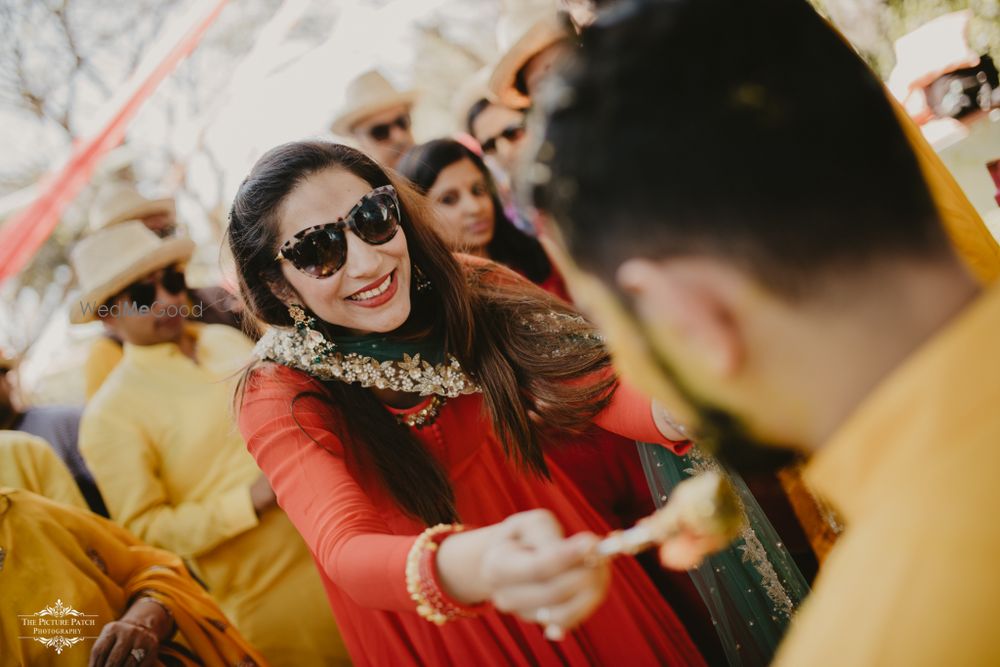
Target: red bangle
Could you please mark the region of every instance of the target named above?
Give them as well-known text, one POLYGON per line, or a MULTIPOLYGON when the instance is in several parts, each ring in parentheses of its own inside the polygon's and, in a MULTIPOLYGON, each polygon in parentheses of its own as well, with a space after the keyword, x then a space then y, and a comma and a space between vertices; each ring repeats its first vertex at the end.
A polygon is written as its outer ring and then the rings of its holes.
POLYGON ((489 609, 490 603, 486 602, 471 606, 458 603, 446 594, 440 584, 435 563, 439 545, 449 536, 464 529, 460 524, 439 524, 424 531, 413 544, 407 558, 406 569, 407 589, 417 606, 417 612, 429 621, 438 625, 442 625, 453 619, 463 617, 474 617, 489 609))

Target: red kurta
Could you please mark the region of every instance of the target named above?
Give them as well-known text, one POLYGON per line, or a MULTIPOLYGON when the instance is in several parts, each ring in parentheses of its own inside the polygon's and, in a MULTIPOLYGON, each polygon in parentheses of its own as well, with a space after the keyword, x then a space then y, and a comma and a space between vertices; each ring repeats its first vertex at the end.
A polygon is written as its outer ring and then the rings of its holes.
MULTIPOLYGON (((302 372, 271 364, 249 381, 239 422, 248 447, 271 482, 281 505, 314 553, 345 643, 357 665, 704 665, 688 634, 633 558, 617 558, 608 598, 595 614, 560 643, 546 640, 539 626, 495 611, 438 627, 418 616, 405 586, 404 564, 412 543, 425 526, 400 512, 386 491, 363 487, 347 467, 342 442, 333 434, 331 410, 315 397, 299 398, 292 417, 292 400, 303 392, 322 391, 318 382, 302 372)), ((482 396, 476 393, 447 401, 434 424, 414 432, 439 462, 451 480, 461 521, 470 527, 494 524, 516 512, 547 507, 558 519, 568 535, 587 530, 600 533, 608 527, 550 459, 553 482, 520 472, 505 456, 484 413, 482 396)), ((608 409, 595 422, 604 428, 633 439, 666 443, 651 418, 649 401, 621 386, 608 409)))

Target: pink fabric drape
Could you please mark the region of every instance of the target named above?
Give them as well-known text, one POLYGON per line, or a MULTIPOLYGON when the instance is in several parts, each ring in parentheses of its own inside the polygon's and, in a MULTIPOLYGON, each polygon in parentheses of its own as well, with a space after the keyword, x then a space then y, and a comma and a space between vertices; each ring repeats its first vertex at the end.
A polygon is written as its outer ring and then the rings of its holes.
POLYGON ((75 143, 70 157, 60 171, 52 175, 43 186, 40 194, 30 206, 15 214, 0 230, 0 283, 21 271, 49 237, 59 222, 61 214, 89 181, 101 157, 123 140, 127 127, 143 104, 178 63, 195 49, 207 29, 219 15, 228 0, 217 0, 211 9, 198 15, 177 43, 157 65, 143 78, 137 81, 121 106, 95 135, 75 143))

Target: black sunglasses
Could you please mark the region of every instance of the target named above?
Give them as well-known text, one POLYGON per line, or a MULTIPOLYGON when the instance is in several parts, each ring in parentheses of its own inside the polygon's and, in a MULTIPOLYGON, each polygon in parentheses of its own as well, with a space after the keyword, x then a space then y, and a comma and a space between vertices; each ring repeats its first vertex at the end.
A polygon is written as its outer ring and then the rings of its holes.
POLYGON ((169 266, 162 270, 159 274, 142 281, 137 282, 130 285, 118 295, 109 300, 111 304, 123 296, 137 308, 152 307, 156 300, 157 286, 162 286, 170 295, 178 295, 186 290, 186 282, 184 273, 175 266, 169 266))
POLYGON ((410 129, 411 120, 409 114, 402 114, 392 121, 388 123, 377 124, 368 129, 368 133, 372 139, 379 142, 383 142, 389 139, 391 131, 394 126, 404 131, 410 129))
POLYGON ((276 261, 287 260, 300 272, 317 279, 328 277, 344 266, 347 256, 347 241, 344 229, 349 229, 369 245, 382 245, 393 239, 399 229, 400 209, 396 193, 392 185, 386 185, 374 189, 363 197, 343 219, 303 229, 282 245, 275 258, 276 261))
POLYGON ((498 134, 484 141, 481 146, 484 153, 491 154, 496 151, 498 139, 502 138, 509 142, 515 141, 521 138, 525 131, 525 124, 523 120, 517 123, 509 125, 498 134))

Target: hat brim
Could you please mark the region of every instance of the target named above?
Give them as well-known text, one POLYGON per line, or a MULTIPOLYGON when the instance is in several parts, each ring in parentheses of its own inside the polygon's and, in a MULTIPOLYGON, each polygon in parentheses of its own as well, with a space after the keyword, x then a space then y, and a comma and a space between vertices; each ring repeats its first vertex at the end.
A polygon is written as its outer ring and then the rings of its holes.
POLYGON ((95 232, 111 226, 134 220, 140 220, 145 217, 160 213, 166 213, 176 218, 176 206, 173 199, 159 199, 148 201, 138 207, 126 211, 98 224, 92 225, 90 231, 95 232))
POLYGON ((513 109, 524 109, 530 106, 531 102, 530 98, 518 91, 515 85, 517 74, 532 58, 550 46, 568 37, 565 28, 557 16, 552 16, 536 23, 502 56, 495 66, 489 81, 489 89, 500 103, 513 109))
POLYGON ((336 118, 330 126, 333 133, 346 136, 351 135, 354 127, 364 119, 381 111, 404 105, 412 108, 417 98, 417 93, 414 89, 397 93, 390 97, 385 98, 376 103, 372 103, 349 110, 336 118))
POLYGON ((191 257, 196 246, 191 239, 181 238, 166 240, 154 251, 138 259, 118 274, 114 278, 92 288, 80 296, 77 302, 70 306, 70 321, 74 324, 81 324, 97 320, 97 308, 111 297, 120 292, 134 282, 151 273, 176 263, 187 262, 191 257))

